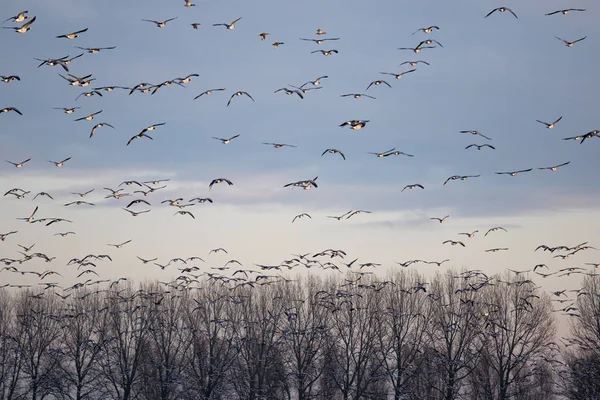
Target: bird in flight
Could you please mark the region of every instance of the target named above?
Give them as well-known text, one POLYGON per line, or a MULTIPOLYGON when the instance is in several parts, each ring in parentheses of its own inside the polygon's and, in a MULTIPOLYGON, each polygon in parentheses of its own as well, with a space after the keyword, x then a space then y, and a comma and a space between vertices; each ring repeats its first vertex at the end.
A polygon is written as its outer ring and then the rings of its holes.
POLYGON ((223 23, 213 24, 213 26, 225 26, 228 30, 232 30, 235 29, 235 25, 238 21, 242 19, 242 17, 240 17, 230 23, 231 24, 223 23))
POLYGON ((515 176, 520 173, 522 173, 532 171, 532 167, 528 169, 521 170, 506 172, 496 172, 496 174, 502 175, 506 175, 515 176))
POLYGON ((233 183, 229 180, 225 178, 218 178, 212 180, 209 185, 209 190, 211 190, 213 185, 222 183, 224 182, 231 186, 233 183))
POLYGON ((344 160, 346 160, 345 156, 340 150, 332 148, 328 149, 327 149, 322 153, 321 157, 326 154, 328 153, 332 154, 336 154, 336 153, 340 155, 344 160))
POLYGON ((416 34, 416 33, 421 31, 427 34, 430 34, 435 28, 435 30, 439 30, 440 28, 437 26, 428 26, 430 27, 422 28, 421 28, 415 31, 412 35, 416 34))
POLYGON ((555 171, 559 168, 563 166, 567 165, 571 162, 570 161, 557 165, 549 167, 536 168, 539 170, 548 170, 555 171))
POLYGON ((374 80, 376 81, 372 81, 367 87, 366 90, 368 90, 371 86, 375 85, 376 86, 380 86, 378 85, 384 84, 391 88, 391 86, 387 81, 383 80, 374 80))
POLYGON ((356 99, 360 99, 362 97, 367 97, 373 99, 377 99, 374 97, 366 94, 356 93, 351 93, 349 94, 344 94, 339 96, 342 97, 348 97, 350 96, 356 99))
POLYGON ((105 50, 109 50, 117 48, 115 47, 117 46, 106 47, 88 48, 80 47, 76 46, 76 48, 86 51, 91 54, 95 54, 99 52, 105 50))
POLYGON ((485 235, 486 237, 489 233, 494 232, 500 230, 507 232, 508 231, 504 228, 499 226, 491 228, 485 233, 484 237, 485 235))
POLYGON ((224 88, 219 88, 215 89, 210 89, 205 91, 201 93, 195 97, 194 96, 194 100, 195 100, 204 95, 209 95, 216 91, 222 91, 227 90, 224 88))
POLYGON ((495 147, 488 144, 479 145, 475 144, 472 144, 464 148, 467 149, 468 149, 472 147, 476 147, 478 151, 479 150, 482 150, 482 148, 487 147, 492 149, 495 150, 495 147))
POLYGON ((301 219, 305 217, 311 218, 312 220, 312 218, 309 214, 305 213, 300 213, 302 214, 297 215, 293 218, 292 223, 294 223, 296 219, 301 219))
POLYGON ((227 144, 231 143, 232 140, 240 136, 241 135, 237 134, 229 138, 225 138, 211 137, 214 139, 218 140, 222 142, 222 144, 227 144))
POLYGON ((56 167, 62 167, 66 161, 70 160, 72 158, 70 157, 67 158, 63 160, 58 162, 52 161, 47 161, 54 164, 55 164, 56 167))
POLYGON ((491 140, 492 139, 486 136, 480 132, 476 130, 461 130, 460 133, 469 133, 473 135, 477 135, 489 140, 491 140))
POLYGON ((555 127, 555 126, 563 117, 561 116, 553 122, 552 123, 548 123, 540 120, 536 120, 537 122, 542 124, 546 126, 547 129, 551 129, 555 127))
POLYGON ((486 18, 493 14, 494 12, 498 11, 502 13, 506 12, 507 11, 511 13, 514 17, 518 19, 517 15, 509 8, 505 7, 498 7, 489 12, 484 18, 486 18))
POLYGON ((112 246, 116 248, 121 248, 126 244, 130 243, 133 240, 128 240, 119 244, 108 244, 108 246, 112 246))
POLYGON ((572 41, 568 41, 559 37, 555 36, 555 37, 563 42, 564 42, 567 47, 571 47, 575 45, 577 43, 584 40, 588 36, 585 36, 579 39, 572 41))
POLYGON ((8 107, 0 109, 0 114, 5 113, 11 112, 11 111, 16 113, 22 116, 23 115, 21 111, 14 107, 8 107))
POLYGON ((31 24, 35 23, 36 17, 35 15, 34 17, 20 27, 2 27, 5 29, 13 29, 16 33, 23 34, 31 30, 31 24))
POLYGON ((90 133, 89 138, 90 138, 93 136, 97 129, 101 128, 105 126, 112 127, 110 128, 116 129, 110 124, 105 122, 101 122, 101 123, 96 124, 92 129, 90 133))
POLYGON ((424 187, 420 184, 408 184, 410 185, 406 185, 401 191, 402 192, 406 189, 413 189, 418 187, 419 188, 424 189, 424 187))
POLYGON ((6 160, 5 161, 13 165, 17 168, 22 168, 24 164, 30 161, 32 159, 30 158, 18 163, 16 163, 6 160))
POLYGON ((358 130, 364 128, 369 120, 351 120, 349 121, 343 122, 343 123, 339 125, 339 127, 350 126, 350 129, 354 130, 358 130))
POLYGON ((227 106, 229 106, 233 98, 237 96, 238 97, 244 95, 245 95, 251 99, 253 101, 255 101, 250 94, 244 91, 238 91, 233 94, 232 94, 227 103, 227 106))
POLYGON ((71 40, 72 40, 81 36, 78 35, 85 32, 87 32, 88 28, 86 28, 84 29, 70 33, 57 36, 55 37, 58 38, 65 38, 71 40))
POLYGON ((390 75, 395 77, 396 79, 400 79, 406 74, 416 71, 416 69, 412 69, 407 71, 406 71, 396 74, 397 73, 380 72, 380 74, 390 75))
POLYGON ((3 21, 3 23, 10 21, 14 23, 18 23, 23 22, 30 18, 28 15, 25 15, 29 12, 27 11, 23 11, 21 12, 20 12, 15 16, 9 18, 3 21))
POLYGON ((294 145, 293 145, 278 143, 274 143, 262 142, 262 144, 273 146, 274 148, 279 149, 283 147, 298 147, 294 145))
POLYGON ((103 112, 103 110, 99 110, 101 111, 96 112, 80 118, 73 120, 76 121, 82 121, 84 120, 89 121, 93 120, 95 116, 103 112))
POLYGON ((293 90, 283 87, 285 88, 281 88, 273 92, 276 93, 277 93, 281 91, 284 91, 286 95, 289 95, 296 94, 302 99, 304 99, 304 97, 301 91, 299 90, 293 90))
POLYGON ((586 11, 586 9, 572 8, 568 8, 570 9, 565 9, 554 11, 546 14, 544 15, 549 16, 554 15, 560 13, 564 15, 566 15, 570 12, 573 11, 577 11, 582 12, 586 11))
POLYGON ((311 52, 311 54, 320 52, 321 54, 325 56, 329 56, 333 54, 333 53, 337 54, 339 53, 338 50, 334 49, 330 49, 332 50, 316 50, 311 52))
POLYGON ((431 217, 430 220, 437 220, 440 224, 444 222, 445 222, 446 219, 450 217, 450 215, 447 215, 442 218, 436 217, 431 217))
POLYGON ((146 22, 150 22, 155 24, 158 28, 162 28, 166 26, 167 23, 174 20, 178 18, 179 17, 175 17, 163 21, 161 22, 159 21, 142 19, 142 21, 146 22))

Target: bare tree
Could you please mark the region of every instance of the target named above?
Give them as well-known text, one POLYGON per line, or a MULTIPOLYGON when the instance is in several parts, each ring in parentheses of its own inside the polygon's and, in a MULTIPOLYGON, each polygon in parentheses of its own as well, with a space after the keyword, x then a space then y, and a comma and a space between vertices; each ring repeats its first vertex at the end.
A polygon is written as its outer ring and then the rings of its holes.
POLYGON ((5 399, 13 399, 17 392, 18 384, 23 361, 24 352, 19 348, 17 339, 14 335, 17 329, 15 325, 16 321, 14 306, 15 306, 15 299, 4 289, 0 289, 0 398, 5 399))
POLYGON ((93 394, 98 390, 100 382, 99 377, 100 370, 96 367, 100 358, 104 339, 104 326, 106 313, 101 308, 102 303, 100 294, 84 289, 80 289, 72 292, 71 296, 63 301, 64 311, 57 316, 61 322, 60 355, 57 359, 57 366, 62 372, 61 377, 64 387, 62 396, 76 400, 83 400, 93 398, 93 394))
POLYGON ((187 381, 185 385, 187 398, 208 400, 221 398, 226 391, 228 374, 240 350, 234 344, 235 335, 240 316, 236 308, 239 303, 244 301, 245 296, 241 293, 231 297, 225 287, 216 285, 214 287, 200 289, 192 299, 192 303, 188 304, 184 314, 186 327, 190 334, 191 349, 190 358, 186 370, 187 381))
POLYGON ((135 391, 140 375, 140 368, 144 353, 148 348, 146 341, 150 319, 148 308, 132 290, 130 286, 118 292, 109 290, 106 297, 107 316, 106 320, 101 363, 104 378, 112 391, 111 395, 121 400, 129 400, 135 397, 135 391))
POLYGON ((184 390, 184 372, 187 360, 187 353, 191 346, 189 330, 185 330, 185 322, 183 317, 185 310, 188 306, 189 297, 185 292, 165 293, 156 285, 148 285, 140 295, 149 310, 150 320, 148 327, 147 348, 144 354, 144 360, 141 377, 141 393, 148 399, 168 400, 181 398, 184 390))
POLYGON ((562 375, 564 382, 564 393, 570 399, 577 400, 600 399, 600 276, 591 274, 585 277, 581 289, 578 293, 576 305, 576 313, 571 313, 571 332, 572 338, 567 339, 566 346, 570 348, 570 352, 565 352, 566 364, 566 369, 562 375))
POLYGON ((411 391, 409 387, 409 381, 419 372, 422 348, 426 346, 429 338, 426 334, 432 308, 428 306, 426 292, 419 290, 415 292, 418 282, 424 282, 423 278, 417 274, 395 273, 391 278, 386 286, 380 286, 381 294, 384 298, 384 309, 378 316, 378 349, 377 354, 385 368, 385 372, 393 390, 393 398, 397 400, 405 398, 411 391))
POLYGON ((431 283, 428 298, 431 302, 432 312, 432 317, 429 335, 430 346, 436 356, 430 363, 433 370, 426 372, 426 378, 437 393, 436 397, 446 400, 454 400, 463 388, 464 381, 473 370, 479 357, 482 346, 481 341, 482 336, 480 326, 484 313, 481 308, 481 297, 478 292, 489 283, 489 279, 480 273, 466 272, 454 277, 455 271, 448 271, 444 274, 435 276, 431 283))
POLYGON ((305 281, 299 281, 295 284, 288 284, 284 295, 285 304, 281 326, 282 338, 282 348, 285 353, 284 361, 298 400, 305 400, 313 397, 314 386, 321 374, 318 362, 321 355, 321 351, 326 341, 327 329, 327 309, 319 304, 317 293, 321 287, 315 279, 310 277, 305 281))
POLYGON ((377 315, 380 311, 379 299, 374 291, 358 288, 355 280, 351 279, 342 287, 334 288, 328 293, 329 300, 333 303, 330 307, 331 319, 327 344, 328 374, 327 378, 331 379, 341 394, 342 399, 370 397, 370 386, 374 381, 374 377, 379 374, 381 365, 375 356, 375 352, 377 340, 377 315))
POLYGON ((261 290, 253 291, 239 306, 241 313, 241 319, 236 329, 235 344, 239 349, 239 354, 234 365, 235 377, 231 381, 236 393, 241 399, 250 400, 268 398, 281 398, 286 390, 285 386, 286 382, 280 346, 281 337, 279 333, 279 328, 286 304, 277 286, 264 285, 261 290))
POLYGON ((23 360, 20 381, 24 393, 32 400, 42 399, 52 393, 55 388, 54 384, 58 382, 55 375, 55 357, 52 357, 52 350, 58 346, 58 339, 60 332, 60 327, 55 315, 57 315, 57 302, 55 297, 45 297, 43 292, 35 293, 29 290, 19 292, 16 299, 16 310, 17 324, 15 337, 19 350, 22 354, 23 360))

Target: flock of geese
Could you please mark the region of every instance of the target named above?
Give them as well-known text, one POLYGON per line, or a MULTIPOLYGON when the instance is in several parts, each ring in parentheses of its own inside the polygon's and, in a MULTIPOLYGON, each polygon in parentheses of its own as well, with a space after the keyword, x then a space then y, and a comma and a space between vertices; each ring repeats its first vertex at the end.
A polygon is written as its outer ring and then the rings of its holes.
MULTIPOLYGON (((299 266, 343 271, 342 265, 354 273, 354 265, 360 270, 380 266, 375 262, 354 263, 345 261, 346 251, 338 249, 328 249, 314 254, 297 254, 294 258, 275 265, 254 264, 253 269, 237 269, 231 276, 224 274, 232 265, 243 266, 240 261, 231 258, 221 266, 209 266, 202 257, 176 257, 163 264, 156 258, 138 255, 137 259, 144 264, 152 263, 162 270, 173 264, 182 265, 181 274, 174 282, 186 288, 203 276, 226 283, 233 282, 235 287, 266 284, 287 279, 280 275, 266 275, 262 271, 279 271, 299 266), (204 271, 199 275, 193 275, 197 271, 204 271)), ((36 205, 29 216, 1 220, 0 229, 9 228, 0 234, 0 260, 4 266, 0 271, 0 282, 8 282, 0 286, 21 288, 33 286, 18 279, 30 275, 37 276, 39 285, 47 289, 63 287, 55 283, 42 282, 46 277, 54 275, 62 276, 61 266, 51 270, 40 267, 46 263, 57 264, 56 255, 35 251, 35 244, 23 245, 28 239, 19 234, 19 225, 15 222, 57 227, 68 226, 76 221, 60 217, 40 216, 44 205, 36 205)), ((34 59, 40 62, 38 68, 60 66, 58 75, 71 87, 90 88, 72 99, 77 102, 82 98, 96 96, 101 98, 116 90, 123 90, 128 96, 147 94, 153 96, 162 88, 173 86, 184 87, 201 76, 195 73, 154 84, 143 81, 130 86, 95 86, 94 74, 74 75, 78 60, 86 53, 93 54, 116 49, 118 45, 107 47, 75 47, 84 52, 74 57, 66 56, 50 59, 34 59)), ((116 188, 102 187, 104 200, 128 198, 122 210, 134 218, 151 212, 148 196, 157 197, 170 184, 171 178, 149 180, 124 180, 116 188)), ((2 209, 10 209, 11 201, 50 199, 67 207, 93 207, 97 204, 88 200, 88 196, 100 189, 91 187, 81 192, 72 192, 70 198, 64 202, 45 191, 35 192, 27 189, 29 182, 23 181, 18 187, 4 188, 2 209)), ((204 203, 214 203, 211 197, 197 196, 185 201, 183 195, 167 199, 159 198, 158 202, 164 207, 173 207, 173 215, 196 220, 196 215, 188 209, 204 203)), ((4 21, 3 28, 19 34, 35 35, 36 26, 44 23, 44 16, 30 15, 28 11, 22 11, 4 21)), ((288 85, 275 90, 274 94, 284 94, 305 101, 315 92, 324 91, 323 81, 330 78, 327 74, 299 85, 288 85)), ((549 269, 545 264, 539 264, 527 270, 513 271, 516 276, 529 272, 545 278, 552 275, 595 274, 592 269, 598 267, 598 263, 588 263, 587 268, 579 267, 564 268, 553 272, 540 272, 549 269)), ((113 260, 114 254, 90 255, 80 258, 73 258, 66 265, 76 264, 85 269, 77 274, 77 279, 91 275, 101 276, 98 261, 113 260)), ((553 247, 542 245, 536 249, 558 253, 555 257, 565 259, 585 250, 596 250, 586 242, 578 245, 553 247)), ((104 117, 103 108, 83 115, 80 106, 54 107, 65 114, 77 116, 72 121, 86 123, 104 117)), ((165 128, 167 121, 150 124, 124 142, 125 146, 135 146, 142 140, 153 141, 152 132, 165 128)), ((377 79, 368 83, 363 91, 371 94, 355 92, 339 94, 343 98, 376 100, 372 93, 375 87, 393 88, 387 80, 377 79)), ((429 66, 430 62, 423 60, 408 60, 399 65, 413 68, 398 72, 378 72, 395 80, 406 79, 422 65, 429 66)), ((317 177, 281 183, 281 187, 306 190, 319 188, 321 181, 317 177)), ((433 39, 419 40, 415 47, 402 47, 398 49, 420 55, 423 50, 443 48, 440 42, 433 39)), ((298 38, 318 46, 341 41, 341 37, 323 37, 328 33, 317 28, 315 38, 298 38)), ((234 101, 258 101, 245 90, 227 91, 229 97, 224 106, 230 107, 234 101)), ((392 147, 386 150, 364 152, 379 158, 401 156, 412 158, 416 156, 392 147)), ((352 119, 340 123, 338 127, 356 131, 369 128, 369 119, 352 119)), ((8 106, 0 109, 0 114, 14 114, 11 118, 26 118, 35 111, 8 106)), ((88 33, 88 27, 68 33, 57 35, 58 39, 83 41, 88 33)), ((361 214, 371 214, 377 211, 353 208, 342 215, 325 217, 337 220, 346 220, 361 214)), ((217 186, 232 186, 235 182, 228 177, 214 177, 208 185, 208 191, 213 193, 217 186)), ((89 125, 89 139, 95 138, 101 128, 117 129, 111 123, 103 121, 89 125)), ((519 18, 513 9, 498 6, 483 17, 503 17, 502 14, 519 18)), ((16 160, 4 153, 6 163, 17 169, 27 169, 33 159, 16 160)), ((600 129, 562 139, 577 141, 582 144, 599 135, 600 129)), ((350 155, 335 147, 322 150, 321 156, 338 157, 341 163, 350 155)), ((70 289, 108 281, 111 286, 128 277, 113 279, 77 281, 70 289)), ((456 132, 494 143, 493 139, 480 130, 467 129, 456 132)), ((29 78, 15 75, 0 75, 1 81, 6 84, 19 85, 29 78)), ((194 101, 228 90, 224 87, 206 89, 190 99, 194 101)), ((402 267, 423 263, 440 266, 451 259, 440 261, 411 260, 396 263, 402 267)), ((230 22, 213 23, 213 27, 224 27, 230 31, 243 23, 243 18, 239 17, 230 22)), ((442 187, 452 181, 479 178, 481 174, 471 175, 451 175, 441 183, 442 187)), ((499 175, 515 176, 533 171, 534 167, 494 172, 499 175)), ((470 144, 464 148, 488 151, 496 150, 495 146, 486 142, 470 144)), ((416 29, 412 34, 429 35, 444 28, 432 25, 416 29)), ((179 17, 173 17, 163 20, 141 19, 161 29, 179 17)), ((570 164, 568 159, 556 164, 534 168, 540 170, 555 171, 570 164)), ((341 54, 339 49, 315 49, 309 53, 329 56, 341 54)), ((276 149, 299 147, 285 142, 260 142, 276 149)), ((57 168, 69 168, 70 156, 59 161, 44 160, 57 168)), ((425 190, 425 184, 414 182, 404 186, 400 191, 425 190)), ((578 7, 549 12, 546 16, 587 11, 578 7)), ((231 145, 241 134, 228 137, 211 137, 224 145, 231 145)), ((550 122, 535 120, 549 129, 554 129, 563 117, 561 116, 550 122)), ((442 242, 452 246, 467 247, 468 241, 449 239, 442 242)), ((51 234, 66 239, 77 233, 72 230, 62 230, 51 234)), ((290 217, 292 223, 313 217, 308 213, 304 212, 290 217)), ((503 226, 488 228, 484 236, 497 232, 509 232, 503 226)), ((584 40, 585 36, 572 41, 556 37, 570 47, 584 40)), ((136 238, 107 246, 120 250, 136 238)), ((467 239, 473 238, 480 230, 457 233, 467 239)), ((13 123, 7 116, 0 116, 0 122, 5 128, 13 123)), ((445 223, 450 215, 429 218, 434 222, 445 223)), ((509 251, 508 247, 491 247, 485 252, 509 251)), ((262 32, 257 34, 261 41, 266 40, 270 33, 262 32)), ((228 253, 224 248, 216 248, 207 253, 228 253)), ((17 46, 14 38, 5 36, 5 42, 17 46)), ((271 46, 276 49, 286 43, 276 40, 271 46)), ((191 25, 196 31, 202 24, 193 21, 191 25)), ((185 7, 195 6, 191 1, 185 0, 185 7)), ((1 102, 10 101, 2 95, 1 102)))

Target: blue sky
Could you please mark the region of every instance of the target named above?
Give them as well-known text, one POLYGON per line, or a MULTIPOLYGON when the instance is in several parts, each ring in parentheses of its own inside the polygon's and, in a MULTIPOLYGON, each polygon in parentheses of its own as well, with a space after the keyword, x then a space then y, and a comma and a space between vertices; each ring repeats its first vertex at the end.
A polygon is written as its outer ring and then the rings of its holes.
MULTIPOLYGON (((539 244, 575 244, 598 237, 597 180, 599 140, 595 137, 583 144, 560 140, 599 128, 597 112, 597 5, 587 0, 567 4, 561 1, 496 3, 475 1, 363 2, 356 1, 302 2, 198 2, 196 7, 184 8, 184 1, 74 1, 43 2, 8 0, 4 2, 2 20, 26 9, 38 19, 23 36, 7 29, 0 32, 5 53, 0 62, 0 75, 20 75, 21 81, 0 85, 0 107, 15 106, 25 115, 0 114, 1 158, 17 162, 32 157, 32 161, 19 171, 7 163, 0 167, 0 181, 5 191, 15 185, 35 193, 44 190, 54 195, 57 201, 0 198, 1 231, 19 230, 19 235, 0 243, 0 256, 15 257, 16 243, 35 241, 39 249, 69 259, 73 252, 110 252, 104 244, 133 238, 111 265, 103 264, 105 276, 116 277, 126 268, 135 277, 169 274, 135 264, 135 255, 168 259, 179 255, 206 254, 211 248, 223 246, 244 263, 277 263, 292 253, 334 247, 349 249, 358 257, 386 265, 412 258, 451 259, 453 266, 497 270, 510 266, 525 269, 548 259, 531 251, 539 244), (152 95, 115 90, 100 97, 74 99, 83 89, 67 85, 60 67, 39 66, 36 60, 81 54, 74 46, 117 48, 83 56, 69 66, 74 75, 94 74, 94 87, 112 85, 131 87, 140 82, 158 83, 193 73, 200 74, 184 87, 172 85, 152 95), (133 219, 120 209, 129 198, 104 200, 102 187, 114 187, 124 180, 171 178, 167 189, 151 194, 152 212, 133 219), (41 214, 70 218, 77 221, 61 230, 77 230, 77 236, 63 239, 52 235, 56 230, 15 221, 15 216, 24 216, 39 204, 41 214), (440 245, 467 229, 484 231, 495 225, 513 226, 507 234, 475 238, 465 250, 440 245), (177 209, 158 204, 166 198, 209 196, 216 202, 190 207, 197 220, 172 215, 177 209), (323 76, 322 89, 307 93, 304 100, 273 91, 323 76), (61 205, 77 199, 68 193, 91 188, 95 208, 66 208, 61 205), (537 170, 514 177, 497 175, 493 172, 552 166, 571 160, 570 164, 555 172, 537 170), (399 80, 379 73, 409 70, 399 64, 412 59, 430 62, 399 80), (371 87, 367 93, 377 99, 340 98, 345 93, 364 93, 369 82, 383 78, 393 86, 371 87), (397 48, 414 46, 430 37, 445 47, 424 50, 418 55, 397 48), (282 187, 285 183, 318 177, 319 188, 306 191, 282 187), (147 138, 125 146, 127 140, 147 126, 166 121, 147 138), (340 39, 319 45, 298 38, 314 38, 317 27, 340 39), (325 215, 340 215, 353 208, 373 211, 345 221, 328 220, 325 215), (370 120, 366 128, 355 132, 338 124, 351 119, 370 120), (394 148, 415 156, 378 158, 368 154, 394 148), (234 186, 208 188, 209 181, 220 176, 233 180, 234 186), (544 16, 549 12, 567 7, 586 8, 587 12, 544 16), (228 97, 237 90, 248 91, 256 101, 238 97, 226 108, 228 97), (512 8, 520 19, 504 12, 483 18, 492 9, 503 5, 512 8), (96 122, 109 122, 117 129, 102 128, 89 140, 89 131, 96 122), (73 41, 54 37, 85 28, 89 30, 73 41), (141 19, 161 20, 178 17, 161 30, 141 19), (451 175, 478 175, 482 177, 442 184, 451 175), (496 150, 464 150, 471 143, 495 145, 496 150), (76 118, 103 109, 95 121, 72 122, 76 118), (482 253, 485 247, 510 246, 507 253, 482 253), (535 120, 551 121, 564 116, 554 129, 549 130, 535 120), (275 149, 260 142, 282 142, 299 147, 275 149), (555 38, 587 39, 569 48, 555 38), (82 107, 76 114, 66 115, 52 107, 82 107), (73 157, 61 170, 46 161, 73 157), (232 31, 211 24, 229 22, 242 17, 232 31), (458 132, 469 129, 479 130, 493 141, 458 132), (191 100, 205 90, 222 87, 228 90, 191 100), (340 148, 347 160, 331 154, 321 155, 326 148, 340 148), (406 184, 423 183, 425 190, 400 191, 406 184), (227 146, 211 138, 241 135, 227 146), (340 52, 328 58, 310 51, 336 49, 340 52), (441 28, 429 35, 414 30, 431 25, 441 28), (294 215, 304 212, 314 217, 290 223, 294 215), (428 218, 452 215, 442 226, 428 218), (264 42, 258 39, 261 32, 271 33, 264 42), (275 41, 285 42, 278 49, 270 45, 275 41)), ((591 249, 566 262, 551 261, 553 269, 599 260, 591 249)))

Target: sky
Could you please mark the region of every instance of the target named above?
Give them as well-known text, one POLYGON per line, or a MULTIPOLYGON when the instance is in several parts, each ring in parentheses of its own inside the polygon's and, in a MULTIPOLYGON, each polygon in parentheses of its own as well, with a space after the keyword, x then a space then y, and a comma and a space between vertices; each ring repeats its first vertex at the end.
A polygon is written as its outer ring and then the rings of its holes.
MULTIPOLYGON (((23 201, 7 195, 0 199, 0 233, 19 230, 0 244, 0 257, 19 257, 17 244, 36 244, 35 250, 57 257, 52 267, 64 273, 64 284, 76 283, 76 271, 65 266, 69 258, 101 253, 113 255, 114 262, 102 262, 97 270, 103 278, 168 279, 179 272, 142 264, 134 257, 168 259, 196 255, 205 258, 204 272, 234 257, 245 264, 277 264, 294 253, 317 252, 331 247, 347 250, 348 258, 383 264, 375 273, 385 273, 407 259, 452 260, 441 267, 471 268, 495 273, 507 268, 523 270, 545 262, 553 270, 600 261, 599 253, 589 249, 563 261, 534 249, 540 244, 573 246, 583 242, 599 246, 598 137, 583 142, 561 140, 600 128, 597 113, 597 5, 590 0, 498 3, 486 1, 341 1, 315 2, 235 1, 213 2, 197 0, 195 7, 184 8, 184 1, 54 1, 4 0, 2 21, 26 9, 36 20, 23 36, 5 28, 0 33, 5 55, 0 59, 0 75, 20 75, 21 81, 0 84, 0 107, 16 107, 24 114, 0 113, 1 159, 16 162, 32 158, 21 170, 5 162, 0 167, 0 190, 17 187, 32 191, 23 201), (38 60, 84 54, 69 65, 71 74, 96 78, 91 87, 114 85, 132 87, 141 82, 157 83, 198 73, 188 84, 163 87, 154 95, 118 90, 89 98, 76 96, 90 88, 69 87, 61 67, 38 66, 38 60), (151 212, 134 218, 122 209, 137 195, 118 200, 103 198, 124 180, 170 179, 166 188, 143 198, 152 203, 151 212), (210 196, 215 202, 190 206, 195 220, 160 202, 179 197, 186 199, 210 196), (39 205, 37 217, 63 217, 74 223, 47 227, 16 220, 29 214, 39 205), (321 89, 307 92, 304 99, 275 90, 300 85, 321 76, 321 89), (412 47, 430 37, 443 45, 414 54, 397 48, 412 47), (79 198, 71 193, 95 188, 88 198, 95 206, 63 206, 79 198), (285 184, 318 176, 318 189, 283 188, 285 184), (428 61, 399 79, 379 72, 399 73, 413 68, 400 63, 411 60, 428 61), (126 145, 129 138, 152 124, 166 122, 143 138, 126 145), (338 125, 352 119, 369 120, 367 127, 356 131, 338 125), (299 38, 315 39, 317 27, 327 32, 324 38, 340 38, 320 45, 299 38), (393 149, 415 155, 379 158, 369 153, 393 149), (351 210, 369 210, 346 220, 329 219, 351 210), (85 28, 89 30, 72 41, 55 37, 85 28), (489 10, 509 6, 519 17, 497 12, 484 19, 489 10), (567 7, 585 8, 585 12, 543 15, 567 7), (75 47, 117 47, 89 55, 75 47), (467 180, 442 183, 451 175, 481 175, 467 180), (176 17, 162 29, 141 19, 160 20, 176 17), (96 122, 110 122, 116 129, 105 127, 88 137, 96 122), (215 178, 229 178, 234 185, 207 186, 215 178), (227 90, 193 100, 196 95, 214 87, 227 90), (227 108, 229 96, 240 89, 255 98, 235 97, 227 108), (465 249, 441 243, 448 239, 465 241, 465 249), (102 110, 93 122, 72 120, 102 110), (241 17, 232 31, 212 24, 227 23, 241 17), (365 93, 377 99, 340 97, 348 93, 365 93), (587 37, 570 48, 554 36, 571 40, 587 37), (494 173, 535 168, 513 177, 494 173), (366 89, 370 82, 384 78, 392 87, 381 85, 366 89), (459 133, 463 130, 478 130, 492 139, 459 133), (54 107, 82 107, 70 116, 54 107), (555 172, 535 169, 571 162, 555 172), (61 169, 47 162, 72 157, 61 169), (262 142, 286 143, 296 146, 276 149, 262 142), (441 28, 428 35, 416 30, 432 25, 441 28), (465 146, 486 143, 497 148, 477 150, 465 146), (563 117, 553 130, 535 121, 551 122, 563 117), (241 135, 226 146, 212 137, 226 138, 241 135), (508 246, 508 252, 485 253, 485 249, 508 246), (211 248, 224 247, 230 254, 208 254, 211 248), (32 197, 40 191, 49 192, 55 200, 32 197), (493 226, 504 226, 508 232, 484 233, 493 226), (311 51, 337 49, 329 58, 311 51), (326 152, 328 148, 340 149, 347 159, 326 152), (121 250, 106 246, 132 239, 121 250), (480 230, 472 240, 456 234, 480 230), (54 233, 75 230, 76 235, 62 238, 54 233), (425 189, 402 190, 406 185, 418 183, 425 189), (313 217, 291 222, 301 212, 313 217), (429 219, 451 215, 443 224, 429 219), (260 32, 271 33, 261 42, 260 32)), ((578 287, 582 276, 531 278, 549 290, 578 287)), ((0 282, 26 281, 30 278, 1 272, 0 282)), ((440 268, 421 264, 417 268, 427 275, 440 268)), ((43 263, 32 267, 43 270, 50 266, 43 263)))

